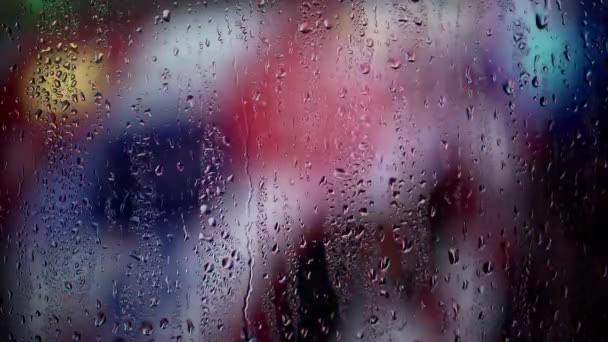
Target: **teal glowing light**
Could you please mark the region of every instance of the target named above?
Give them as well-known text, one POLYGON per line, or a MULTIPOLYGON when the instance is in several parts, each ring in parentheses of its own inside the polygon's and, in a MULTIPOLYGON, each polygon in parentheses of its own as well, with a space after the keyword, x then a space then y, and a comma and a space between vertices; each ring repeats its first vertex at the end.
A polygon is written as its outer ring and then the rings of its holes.
POLYGON ((575 14, 554 8, 549 9, 544 7, 530 8, 529 2, 518 2, 518 12, 521 23, 518 33, 522 33, 522 40, 514 42, 521 53, 521 70, 530 74, 531 77, 538 76, 541 81, 539 90, 557 95, 570 91, 584 80, 584 46, 575 14))

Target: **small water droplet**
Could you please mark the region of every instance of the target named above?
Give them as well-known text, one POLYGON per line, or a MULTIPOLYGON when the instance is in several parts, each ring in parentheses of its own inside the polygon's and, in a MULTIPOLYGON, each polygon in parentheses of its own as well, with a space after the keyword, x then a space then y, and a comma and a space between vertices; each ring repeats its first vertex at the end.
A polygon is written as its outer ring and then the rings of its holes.
POLYGON ((399 69, 401 65, 402 64, 400 60, 396 58, 389 58, 388 62, 389 62, 390 67, 393 69, 399 69))
POLYGON ((162 329, 166 329, 168 327, 169 321, 167 318, 163 318, 160 320, 159 327, 162 329))
POLYGON ((456 248, 449 248, 448 253, 449 260, 450 264, 455 264, 459 262, 459 250, 456 248))
POLYGON ((483 263, 482 269, 485 274, 489 274, 493 271, 494 267, 493 263, 491 261, 487 261, 483 263))
POLYGON ((193 323, 189 318, 186 323, 187 323, 187 330, 189 335, 192 335, 194 331, 194 325, 193 323))
POLYGON ((277 80, 278 79, 282 79, 286 77, 287 73, 285 69, 281 67, 278 71, 276 75, 277 80))
POLYGON ((407 58, 408 62, 412 63, 416 61, 416 56, 415 51, 408 51, 407 54, 407 58))
POLYGON ((312 25, 308 22, 302 22, 298 27, 299 32, 304 33, 304 34, 307 33, 311 32, 313 28, 312 29, 312 25))
POLYGON ((509 80, 503 84, 503 91, 508 95, 512 95, 514 91, 515 84, 514 81, 510 80, 509 80))
POLYGON ((466 116, 468 120, 471 120, 473 118, 474 112, 474 107, 472 106, 467 106, 466 111, 466 116))
POLYGON ((104 57, 104 53, 100 52, 95 52, 93 60, 94 63, 98 64, 102 62, 104 57))
POLYGON ((536 24, 538 28, 539 29, 543 29, 547 27, 548 25, 548 17, 546 14, 538 13, 536 15, 536 24))
POLYGON ((170 10, 166 9, 162 11, 162 17, 163 21, 168 22, 170 22, 171 18, 171 14, 170 10))
POLYGON ((369 63, 362 63, 360 66, 360 72, 363 74, 369 74, 370 70, 370 66, 369 63))
POLYGON ((145 336, 149 336, 151 335, 153 331, 153 327, 152 323, 148 322, 143 322, 141 328, 141 333, 145 336))
POLYGON ((228 257, 224 257, 222 260, 222 267, 226 269, 231 269, 233 265, 232 258, 228 257))
POLYGON ((94 323, 96 327, 99 327, 103 325, 106 321, 106 315, 102 312, 101 311, 97 313, 95 317, 95 321, 94 323))

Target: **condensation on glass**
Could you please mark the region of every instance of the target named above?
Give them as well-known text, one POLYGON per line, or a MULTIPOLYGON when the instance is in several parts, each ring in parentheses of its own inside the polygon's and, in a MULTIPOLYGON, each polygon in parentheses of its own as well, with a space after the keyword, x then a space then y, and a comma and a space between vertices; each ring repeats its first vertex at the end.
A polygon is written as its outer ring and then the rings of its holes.
POLYGON ((608 182, 608 24, 608 5, 605 1, 521 0, 487 1, 434 0, 228 1, 3 0, 0 11, 0 340, 7 341, 602 341, 605 335, 608 278, 608 182))

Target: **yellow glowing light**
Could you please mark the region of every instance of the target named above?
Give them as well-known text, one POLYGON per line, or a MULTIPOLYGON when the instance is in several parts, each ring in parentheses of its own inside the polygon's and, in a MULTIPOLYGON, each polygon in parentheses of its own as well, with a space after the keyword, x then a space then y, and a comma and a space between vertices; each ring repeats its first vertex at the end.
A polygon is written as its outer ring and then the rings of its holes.
POLYGON ((81 118, 88 113, 94 112, 97 105, 95 101, 95 94, 103 92, 108 86, 104 76, 107 68, 105 62, 94 58, 92 52, 80 51, 78 45, 74 43, 53 45, 40 50, 35 57, 26 67, 20 87, 25 109, 36 119, 44 119, 48 117, 81 118))

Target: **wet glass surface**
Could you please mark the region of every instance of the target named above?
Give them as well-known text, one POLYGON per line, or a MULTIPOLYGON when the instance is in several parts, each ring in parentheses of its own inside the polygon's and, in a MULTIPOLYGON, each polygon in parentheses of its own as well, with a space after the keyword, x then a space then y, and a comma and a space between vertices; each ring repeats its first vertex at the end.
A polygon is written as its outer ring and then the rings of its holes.
POLYGON ((606 341, 608 273, 608 137, 608 5, 605 1, 515 0, 493 1, 428 0, 235 1, 2 0, 0 16, 0 341, 606 341))

